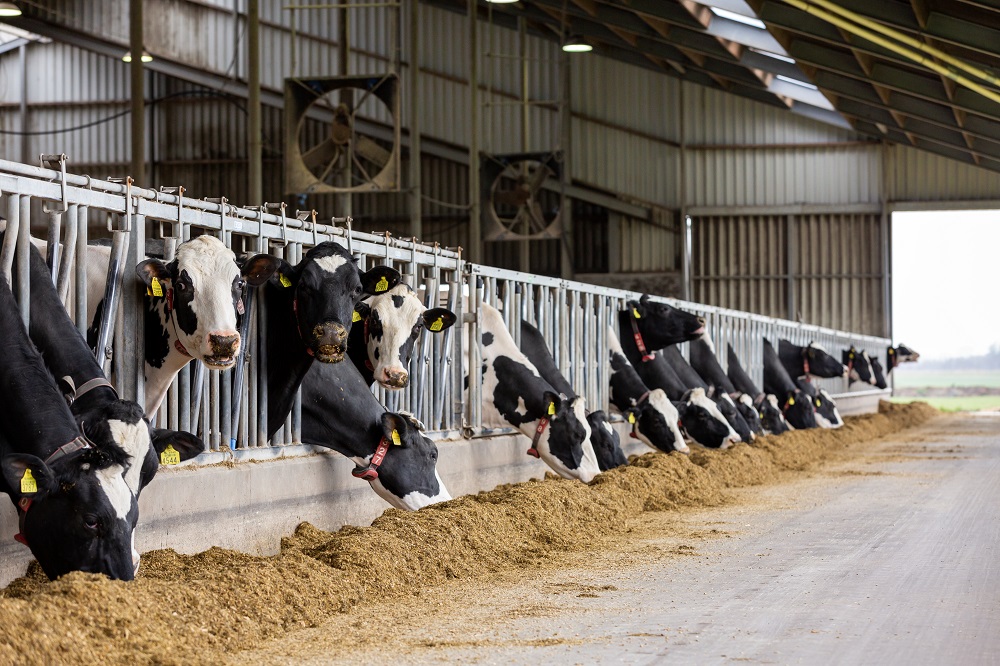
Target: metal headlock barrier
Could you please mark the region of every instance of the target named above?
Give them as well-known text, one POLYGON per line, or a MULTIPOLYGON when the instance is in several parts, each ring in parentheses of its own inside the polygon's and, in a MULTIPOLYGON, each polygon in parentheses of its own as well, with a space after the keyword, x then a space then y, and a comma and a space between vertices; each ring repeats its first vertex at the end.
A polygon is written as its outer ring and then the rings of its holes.
MULTIPOLYGON (((319 218, 316 210, 290 212, 283 203, 246 207, 232 205, 226 198, 196 199, 184 196, 184 187, 148 189, 133 186, 130 179, 109 182, 66 172, 66 155, 42 155, 39 167, 0 160, 0 216, 6 217, 8 233, 0 250, 0 268, 9 282, 13 269, 20 278, 17 296, 22 319, 29 321, 28 246, 33 209, 44 217, 52 279, 82 334, 89 328, 87 247, 89 222, 104 220, 112 237, 110 266, 104 283, 105 319, 98 333, 97 351, 121 394, 142 402, 144 393, 142 336, 144 295, 133 269, 144 258, 147 240, 162 240, 164 260, 171 260, 178 244, 203 233, 214 234, 237 253, 269 252, 295 265, 312 246, 330 239, 347 247, 363 270, 379 264, 396 267, 429 307, 444 306, 455 312, 460 323, 437 336, 424 330, 414 350, 408 388, 395 392, 373 389, 390 411, 409 410, 425 423, 432 437, 441 439, 495 432, 482 424, 481 368, 475 357, 479 346, 471 346, 470 359, 462 358, 463 335, 479 341, 478 303, 486 302, 499 308, 515 341, 520 339, 519 319, 523 317, 541 329, 560 369, 593 409, 608 409, 608 328, 617 325, 616 312, 641 293, 463 262, 460 250, 352 229, 351 218, 319 218)), ((160 426, 200 433, 209 452, 269 449, 301 441, 301 397, 297 398, 284 427, 268 442, 263 424, 267 403, 264 302, 256 296, 248 300, 241 327, 246 352, 233 371, 210 370, 195 360, 176 377, 155 417, 160 426)), ((779 337, 801 345, 816 341, 836 356, 851 345, 878 353, 890 340, 655 296, 651 298, 704 316, 721 364, 726 367, 726 345, 731 343, 752 379, 762 384, 762 344, 765 336, 776 345, 779 337)), ((819 385, 836 395, 848 390, 845 379, 820 380, 819 385)))

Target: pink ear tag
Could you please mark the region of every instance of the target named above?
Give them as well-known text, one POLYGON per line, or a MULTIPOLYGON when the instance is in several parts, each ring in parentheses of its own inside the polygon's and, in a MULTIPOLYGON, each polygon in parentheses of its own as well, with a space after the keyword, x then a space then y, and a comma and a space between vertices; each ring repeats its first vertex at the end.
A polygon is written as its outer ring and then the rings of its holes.
POLYGON ((237 300, 236 310, 239 315, 245 315, 245 308, 244 303, 242 298, 237 300))

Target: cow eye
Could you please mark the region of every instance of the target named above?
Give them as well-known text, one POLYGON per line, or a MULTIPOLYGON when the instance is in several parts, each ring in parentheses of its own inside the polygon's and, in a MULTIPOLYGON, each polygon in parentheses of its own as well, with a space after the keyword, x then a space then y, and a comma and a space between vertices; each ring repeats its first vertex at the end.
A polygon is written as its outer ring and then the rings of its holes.
POLYGON ((93 531, 97 530, 99 526, 99 522, 97 517, 93 515, 88 514, 83 517, 84 524, 86 528, 93 531))
POLYGON ((176 288, 178 292, 182 292, 186 291, 188 287, 187 286, 183 281, 178 281, 176 287, 176 288))
POLYGON ((362 293, 362 289, 361 285, 359 285, 355 287, 354 292, 355 295, 359 295, 362 293))
POLYGON ((246 285, 246 281, 245 280, 241 278, 241 279, 237 280, 236 285, 235 285, 237 289, 242 290, 243 290, 246 285))

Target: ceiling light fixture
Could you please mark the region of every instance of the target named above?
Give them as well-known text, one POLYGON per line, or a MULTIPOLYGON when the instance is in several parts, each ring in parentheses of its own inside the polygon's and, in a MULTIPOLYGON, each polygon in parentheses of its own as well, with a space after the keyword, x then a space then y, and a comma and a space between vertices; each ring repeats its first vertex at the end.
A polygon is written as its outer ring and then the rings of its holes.
POLYGON ((517 2, 520 0, 486 0, 487 3, 498 4, 512 4, 517 2))
MULTIPOLYGON (((141 62, 146 63, 152 62, 153 58, 148 52, 144 50, 140 58, 141 62)), ((123 62, 130 63, 132 60, 131 52, 129 51, 124 54, 122 58, 123 62)))
POLYGON ((23 15, 21 10, 14 2, 0 2, 0 17, 15 17, 23 15))
POLYGON ((570 53, 583 53, 593 51, 593 46, 585 40, 582 36, 574 35, 565 40, 562 46, 562 51, 570 53))

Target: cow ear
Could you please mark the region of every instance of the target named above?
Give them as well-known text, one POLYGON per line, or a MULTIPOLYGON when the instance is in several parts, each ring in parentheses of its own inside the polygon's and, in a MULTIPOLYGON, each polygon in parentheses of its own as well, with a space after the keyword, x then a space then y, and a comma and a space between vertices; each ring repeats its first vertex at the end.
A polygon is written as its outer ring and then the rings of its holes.
POLYGON ((639 300, 640 305, 644 306, 644 307, 648 305, 649 299, 649 295, 647 294, 643 294, 640 298, 640 302, 639 300))
POLYGON ((169 445, 178 455, 174 460, 178 462, 193 458, 206 450, 203 440, 190 432, 153 428, 151 434, 152 444, 159 460, 168 464, 176 464, 176 462, 171 463, 165 460, 163 455, 172 453, 166 449, 169 445))
POLYGON ((383 437, 389 441, 392 445, 399 446, 406 446, 407 442, 406 435, 409 429, 413 427, 405 417, 399 414, 388 412, 382 414, 381 421, 383 432, 383 437))
POLYGON ((256 287, 263 284, 281 267, 280 264, 283 260, 268 254, 258 254, 243 262, 240 266, 241 270, 241 276, 251 285, 256 287))
POLYGON ((42 460, 29 454, 11 454, 3 457, 0 463, 8 491, 12 497, 18 499, 23 498, 35 500, 39 500, 44 498, 57 490, 59 486, 59 482, 53 470, 42 460))
POLYGON ((451 311, 444 308, 433 308, 425 311, 422 316, 424 327, 431 332, 440 332, 450 327, 456 323, 457 319, 456 315, 451 311))
POLYGON ((557 393, 549 391, 543 391, 543 399, 545 406, 546 416, 552 417, 559 413, 563 403, 563 398, 557 393))
POLYGON ((138 264, 135 269, 137 277, 145 284, 147 288, 152 288, 154 278, 159 282, 171 280, 173 276, 169 266, 162 261, 157 259, 146 259, 138 264))
POLYGON ((366 319, 370 316, 371 310, 371 305, 363 301, 361 301, 356 304, 354 309, 357 314, 357 319, 352 318, 352 321, 358 321, 366 319))
POLYGON ((364 293, 371 295, 375 295, 383 293, 395 287, 401 280, 401 275, 396 269, 386 266, 376 266, 366 272, 361 272, 359 268, 359 276, 361 280, 364 293))
POLYGON ((271 274, 267 281, 273 286, 284 288, 292 287, 297 283, 298 277, 298 273, 295 266, 293 266, 283 259, 275 257, 277 264, 276 268, 271 274))

